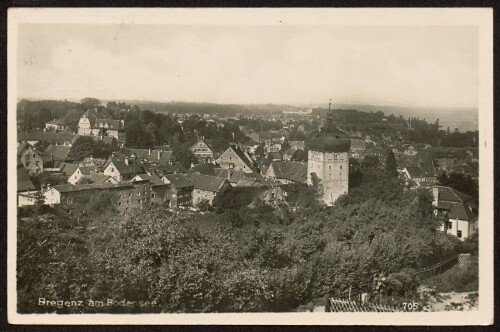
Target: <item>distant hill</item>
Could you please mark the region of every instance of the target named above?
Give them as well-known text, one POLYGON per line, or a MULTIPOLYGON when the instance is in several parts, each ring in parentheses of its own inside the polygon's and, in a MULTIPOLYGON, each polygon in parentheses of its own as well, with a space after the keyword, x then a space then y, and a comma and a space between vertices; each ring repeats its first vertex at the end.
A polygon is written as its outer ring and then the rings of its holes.
MULTIPOLYGON (((185 102, 175 102, 177 101, 167 102, 145 101, 141 100, 108 100, 110 101, 124 102, 132 105, 136 105, 143 110, 148 109, 156 112, 183 113, 216 113, 226 115, 234 115, 238 113, 260 113, 264 112, 278 114, 284 111, 292 111, 305 109, 302 107, 288 105, 266 104, 247 104, 243 105, 233 104, 197 103, 185 102)), ((102 102, 104 106, 109 101, 107 100, 103 100, 102 102)))
MULTIPOLYGON (((373 112, 382 111, 387 116, 393 114, 398 117, 401 115, 405 118, 413 117, 417 117, 431 123, 435 121, 438 117, 440 120, 440 124, 444 130, 449 126, 452 131, 456 128, 463 132, 468 131, 473 131, 478 130, 478 110, 473 108, 447 108, 425 107, 391 106, 387 106, 359 104, 334 104, 334 107, 340 109, 352 109, 367 112, 373 112)), ((329 106, 325 104, 312 105, 312 107, 325 107, 329 106)))

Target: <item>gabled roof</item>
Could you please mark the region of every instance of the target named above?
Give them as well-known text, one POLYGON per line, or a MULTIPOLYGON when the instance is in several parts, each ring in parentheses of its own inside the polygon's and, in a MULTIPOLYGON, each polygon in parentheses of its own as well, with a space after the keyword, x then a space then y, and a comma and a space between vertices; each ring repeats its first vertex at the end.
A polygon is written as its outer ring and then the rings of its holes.
POLYGON ((120 130, 124 129, 124 123, 120 120, 106 119, 98 118, 96 119, 95 120, 94 127, 97 128, 103 128, 111 130, 120 130))
POLYGON ((99 169, 95 166, 79 166, 78 168, 82 174, 83 175, 90 175, 99 171, 99 169))
POLYGON ((164 173, 167 174, 182 173, 186 173, 187 170, 186 169, 180 162, 176 162, 171 165, 169 164, 163 165, 164 173))
POLYGON ((110 179, 111 177, 107 175, 105 175, 101 173, 92 173, 87 176, 83 177, 86 178, 90 181, 90 182, 99 184, 100 183, 104 183, 110 179))
POLYGON ((410 176, 411 178, 418 177, 423 177, 424 175, 421 168, 419 167, 414 166, 410 166, 405 168, 410 176))
POLYGON ((274 171, 276 179, 284 179, 300 183, 307 183, 307 164, 302 162, 284 161, 278 162, 272 162, 270 166, 274 171))
POLYGON ((197 172, 204 175, 208 175, 215 176, 215 171, 213 170, 217 167, 214 164, 210 163, 201 163, 195 165, 188 170, 188 173, 193 173, 197 172))
POLYGON ((129 157, 134 156, 140 160, 146 159, 149 162, 159 162, 163 166, 169 163, 169 161, 174 160, 173 151, 167 151, 151 149, 128 149, 130 153, 129 152, 129 157))
POLYGON ((241 179, 236 183, 235 187, 261 187, 266 186, 258 180, 254 178, 250 178, 246 177, 241 179))
POLYGON ((235 153, 238 158, 250 169, 252 170, 256 170, 255 167, 249 160, 245 154, 240 148, 235 145, 233 145, 228 148, 228 149, 232 149, 235 153))
POLYGON ((31 180, 27 172, 24 167, 18 167, 17 170, 17 192, 31 191, 36 189, 31 180))
POLYGON ((133 182, 137 181, 137 179, 142 180, 148 180, 151 184, 153 186, 167 185, 161 180, 161 178, 155 174, 150 175, 148 174, 138 174, 130 181, 133 182))
POLYGON ((116 168, 119 173, 123 175, 126 174, 134 174, 143 173, 143 170, 141 162, 137 160, 131 160, 129 157, 128 164, 129 162, 128 166, 125 162, 125 156, 121 155, 117 156, 112 157, 114 156, 109 157, 105 167, 106 167, 112 162, 113 164, 116 168))
POLYGON ((27 144, 29 143, 23 142, 19 144, 17 148, 17 154, 19 155, 23 153, 21 152, 25 152, 23 151, 31 145, 27 144))
POLYGON ((86 165, 90 165, 92 164, 99 167, 103 166, 107 159, 101 158, 85 157, 81 163, 79 164, 86 165))
POLYGON ((46 149, 43 154, 45 163, 46 162, 48 162, 52 160, 57 161, 64 161, 66 160, 71 149, 72 148, 68 146, 56 145, 58 146, 50 144, 46 149))
POLYGON ((35 132, 25 133, 21 132, 17 134, 17 141, 23 142, 30 141, 46 141, 50 143, 55 142, 60 142, 62 143, 67 142, 71 142, 75 135, 70 133, 62 133, 64 132, 59 133, 47 131, 48 132, 40 131, 35 132))
POLYGON ((228 180, 215 176, 205 175, 195 172, 188 175, 189 180, 193 183, 195 188, 202 190, 215 192, 219 192, 224 184, 228 180))
POLYGON ((178 174, 168 174, 164 175, 164 176, 173 187, 178 188, 193 187, 194 185, 185 175, 177 173, 178 174))
POLYGON ((420 162, 420 167, 424 176, 429 177, 433 177, 437 176, 435 168, 433 161, 423 161, 425 162, 420 162))
POLYGON ((477 203, 473 201, 472 197, 452 188, 448 187, 440 186, 434 186, 438 189, 437 206, 439 208, 445 208, 449 210, 448 215, 450 219, 469 220, 473 219, 477 214, 477 203))
POLYGON ((206 139, 200 138, 190 147, 190 151, 191 150, 200 142, 204 144, 213 152, 212 144, 212 140, 210 139, 206 139))
POLYGON ((78 167, 78 165, 76 164, 62 162, 60 163, 59 163, 57 167, 59 168, 61 172, 64 172, 67 176, 71 176, 76 170, 78 167))
POLYGON ((54 119, 45 123, 48 124, 59 125, 63 125, 65 124, 63 120, 61 119, 54 119))
POLYGON ((112 184, 114 183, 104 182, 106 183, 94 184, 87 184, 75 185, 67 184, 57 185, 46 189, 49 190, 52 188, 62 193, 82 191, 83 190, 94 190, 103 189, 126 188, 128 187, 133 188, 132 184, 127 182, 112 184))

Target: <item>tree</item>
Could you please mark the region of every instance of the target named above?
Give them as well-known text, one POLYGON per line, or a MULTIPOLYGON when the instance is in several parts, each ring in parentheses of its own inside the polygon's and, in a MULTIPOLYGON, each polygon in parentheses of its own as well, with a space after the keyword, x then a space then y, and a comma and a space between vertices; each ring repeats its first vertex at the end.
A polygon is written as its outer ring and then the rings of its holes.
POLYGON ((97 108, 100 104, 101 106, 101 102, 99 99, 90 97, 86 97, 86 98, 81 99, 80 103, 87 109, 93 108, 97 108))
POLYGON ((385 166, 385 172, 387 176, 392 177, 398 176, 397 166, 397 162, 395 158, 394 154, 392 150, 388 150, 385 166))
POLYGON ((255 151, 255 155, 259 157, 263 157, 265 156, 265 152, 264 147, 262 144, 258 146, 255 151))
POLYGON ((209 201, 206 199, 201 199, 196 206, 199 210, 204 212, 213 210, 213 208, 209 201))
POLYGON ((478 197, 479 199, 479 186, 477 181, 473 179, 469 176, 461 173, 452 172, 450 173, 444 172, 439 175, 438 180, 443 186, 448 186, 473 197, 476 202, 479 202, 478 197))
POLYGON ((308 155, 307 151, 305 151, 300 149, 298 150, 297 150, 293 153, 292 158, 294 161, 303 162, 307 161, 308 159, 308 155))
POLYGON ((95 148, 96 144, 94 138, 90 136, 79 136, 76 140, 72 146, 68 155, 68 159, 76 161, 80 161, 89 156, 93 155, 95 148))

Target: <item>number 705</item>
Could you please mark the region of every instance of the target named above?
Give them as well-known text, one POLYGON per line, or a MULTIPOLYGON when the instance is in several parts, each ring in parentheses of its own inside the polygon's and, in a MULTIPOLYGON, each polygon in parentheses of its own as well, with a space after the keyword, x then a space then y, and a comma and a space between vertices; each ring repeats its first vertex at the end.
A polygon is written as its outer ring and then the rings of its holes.
POLYGON ((413 311, 417 311, 419 306, 420 305, 416 302, 412 302, 406 303, 408 302, 403 302, 403 306, 404 310, 413 311))

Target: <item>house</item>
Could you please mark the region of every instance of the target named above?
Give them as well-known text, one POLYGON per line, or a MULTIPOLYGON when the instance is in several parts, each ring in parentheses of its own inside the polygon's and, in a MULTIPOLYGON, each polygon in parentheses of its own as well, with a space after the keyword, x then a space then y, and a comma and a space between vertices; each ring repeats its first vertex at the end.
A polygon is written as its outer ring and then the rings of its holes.
POLYGON ((405 149, 404 154, 408 156, 413 156, 417 155, 417 151, 414 147, 410 145, 410 146, 405 149))
POLYGON ((116 208, 121 212, 125 212, 144 207, 150 205, 151 190, 149 181, 143 181, 127 182, 112 184, 114 183, 89 184, 75 185, 67 184, 48 187, 43 193, 46 205, 60 205, 69 209, 75 204, 81 204, 87 201, 95 199, 102 192, 111 192, 116 194, 116 208))
MULTIPOLYGON (((69 177, 67 182, 74 185, 78 183, 82 178, 86 177, 88 178, 93 172, 94 174, 99 172, 99 169, 95 166, 78 166, 78 167, 69 177)), ((110 177, 109 175, 105 175, 103 176, 110 177)))
POLYGON ((278 142, 279 143, 273 142, 269 143, 266 143, 266 147, 268 152, 280 152, 282 147, 282 144, 278 142))
POLYGON ((257 170, 254 164, 244 153, 240 148, 235 145, 231 145, 233 146, 228 147, 217 160, 217 162, 223 169, 227 169, 240 170, 246 173, 256 172, 257 170))
POLYGON ((95 184, 110 183, 114 184, 119 183, 116 179, 107 175, 105 175, 102 173, 89 172, 91 173, 87 175, 83 175, 76 183, 76 185, 83 184, 95 184))
POLYGON ((402 172, 407 178, 417 183, 423 182, 427 180, 422 170, 418 165, 418 167, 414 166, 408 166, 403 169, 402 172))
POLYGON ((43 159, 42 155, 35 147, 28 143, 21 143, 17 149, 17 155, 20 161, 26 170, 30 175, 35 175, 43 172, 43 159))
POLYGON ((134 177, 131 182, 143 181, 145 180, 149 181, 151 189, 150 196, 150 201, 151 205, 161 205, 170 207, 169 189, 169 185, 167 183, 163 182, 161 178, 155 174, 150 175, 148 174, 139 174, 134 177))
POLYGON ((282 155, 278 152, 269 152, 267 155, 267 159, 268 159, 272 161, 282 161, 283 159, 282 155))
POLYGON ((105 165, 103 173, 114 178, 119 182, 126 181, 132 179, 135 175, 139 174, 144 173, 144 168, 143 170, 142 163, 138 160, 129 158, 129 157, 121 155, 113 155, 108 158, 105 165))
POLYGON ((174 208, 174 209, 187 207, 192 206, 192 194, 194 189, 194 185, 185 175, 181 174, 167 174, 162 177, 162 181, 170 186, 167 193, 167 198, 170 203, 170 208, 174 208))
POLYGON ((222 194, 232 186, 227 179, 215 176, 205 175, 196 172, 188 175, 188 179, 194 184, 194 188, 192 196, 194 206, 197 206, 201 201, 205 200, 212 205, 215 199, 222 194))
POLYGON ((248 173, 241 171, 229 169, 213 168, 215 176, 228 180, 230 184, 234 187, 247 186, 267 186, 267 179, 257 172, 248 173), (251 179, 256 180, 254 181, 246 181, 245 179, 251 179), (261 185, 256 185, 255 181, 256 181, 261 185), (250 185, 250 182, 253 184, 250 185))
POLYGON ((366 149, 366 144, 363 140, 357 139, 351 139, 350 155, 355 158, 360 158, 364 156, 366 149))
POLYGON ((24 142, 29 144, 34 145, 39 142, 45 142, 49 144, 71 146, 77 135, 65 132, 59 132, 37 131, 27 133, 19 132, 17 135, 17 140, 20 144, 24 142))
POLYGON ((307 163, 299 162, 285 161, 280 162, 272 162, 267 170, 266 174, 264 176, 269 179, 278 180, 282 184, 296 183, 300 183, 304 184, 307 183, 307 163))
MULTIPOLYGON (((283 155, 282 160, 286 161, 290 161, 292 160, 294 153, 298 150, 295 148, 291 147, 287 149, 283 152, 283 155)), ((273 159, 274 161, 274 158, 273 159)))
POLYGON ((28 173, 18 158, 17 175, 17 202, 19 207, 30 205, 35 205, 37 198, 37 193, 38 193, 29 176, 28 173))
POLYGON ((45 124, 45 129, 49 131, 58 132, 65 131, 67 130, 67 126, 62 119, 53 119, 45 124))
POLYGON ((203 137, 199 138, 197 142, 191 146, 190 151, 197 157, 199 162, 206 163, 204 162, 209 162, 213 159, 214 153, 212 147, 205 141, 203 137))
POLYGON ((129 153, 126 155, 132 160, 138 160, 144 163, 157 163, 163 166, 170 165, 175 161, 175 157, 173 151, 169 150, 155 149, 127 149, 129 153))
POLYGON ((163 166, 163 173, 166 174, 175 174, 180 173, 184 174, 188 171, 187 170, 182 163, 178 162, 174 162, 174 163, 166 165, 163 166))
POLYGON ((106 159, 102 158, 95 158, 92 156, 88 157, 86 157, 81 161, 79 165, 82 166, 94 166, 100 168, 102 168, 106 162, 106 159))
POLYGON ((296 139, 295 141, 291 140, 292 141, 288 141, 290 147, 295 149, 298 150, 305 150, 305 141, 303 140, 297 141, 296 139))
POLYGON ((204 175, 208 175, 215 176, 215 172, 214 169, 218 167, 217 166, 211 163, 201 163, 193 166, 186 172, 189 173, 189 174, 197 172, 204 175))
POLYGON ((255 132, 252 132, 245 135, 251 138, 253 142, 259 143, 260 141, 260 137, 259 133, 255 132))
POLYGON ((440 230, 453 235, 462 240, 466 239, 476 232, 478 228, 478 205, 471 197, 452 188, 443 186, 434 186, 433 191, 434 200, 433 201, 434 211, 435 215, 443 219, 443 224, 440 228, 440 230))
POLYGON ((43 153, 44 166, 45 164, 49 167, 53 167, 57 162, 61 162, 70 161, 68 157, 71 148, 70 146, 58 145, 56 145, 52 144, 47 147, 43 153))
POLYGON ((101 109, 96 108, 87 110, 80 118, 78 125, 78 135, 87 136, 102 136, 100 137, 108 136, 116 138, 118 141, 124 138, 124 120, 114 120, 106 111, 101 109))
POLYGON ((56 166, 54 170, 57 171, 64 173, 68 178, 75 172, 79 165, 77 164, 61 162, 57 163, 54 165, 56 166))
POLYGON ((441 156, 434 158, 435 161, 439 168, 440 168, 443 170, 448 171, 452 169, 455 165, 457 161, 457 159, 456 157, 451 155, 446 155, 448 156, 441 156))

